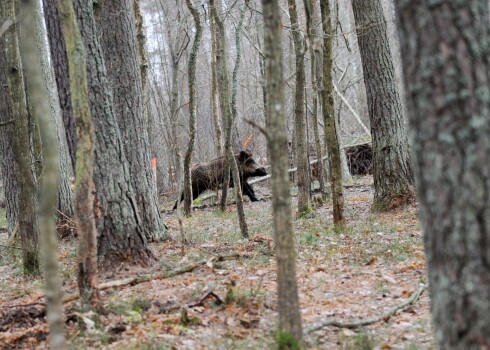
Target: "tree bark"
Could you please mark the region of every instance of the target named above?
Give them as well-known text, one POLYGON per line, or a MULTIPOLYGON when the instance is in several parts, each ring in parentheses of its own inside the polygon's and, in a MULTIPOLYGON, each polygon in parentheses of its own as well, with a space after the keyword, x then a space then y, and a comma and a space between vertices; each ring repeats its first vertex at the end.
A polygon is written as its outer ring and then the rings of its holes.
MULTIPOLYGON (((17 225, 19 185, 18 180, 18 171, 13 148, 13 139, 15 132, 14 117, 12 113, 12 107, 8 102, 8 97, 10 92, 8 85, 7 71, 1 67, 7 67, 5 53, 2 47, 0 47, 0 164, 1 176, 3 184, 6 201, 6 208, 7 230, 9 238, 14 233, 17 225)), ((0 37, 0 42, 3 46, 3 39, 0 37)))
POLYGON ((399 28, 409 113, 410 133, 414 155, 414 167, 426 251, 433 320, 436 340, 440 349, 483 349, 490 348, 490 275, 490 76, 490 28, 488 24, 490 12, 488 0, 474 0, 459 2, 444 0, 433 3, 427 2, 398 0, 397 4, 399 12, 399 28))
POLYGON ((330 9, 328 0, 321 0, 320 3, 324 37, 323 42, 323 83, 324 87, 322 101, 322 108, 324 123, 325 139, 328 150, 329 178, 331 184, 333 205, 333 214, 334 224, 337 230, 342 230, 345 225, 343 187, 340 148, 340 146, 338 138, 333 95, 334 91, 332 78, 333 46, 332 44, 333 38, 330 9))
POLYGON ((24 0, 21 6, 21 10, 24 15, 22 22, 22 58, 28 80, 30 96, 34 114, 38 117, 41 135, 44 166, 39 197, 39 222, 42 253, 44 265, 44 276, 46 288, 47 313, 50 335, 49 339, 50 349, 60 350, 65 348, 65 334, 64 315, 62 303, 61 281, 58 274, 56 227, 54 218, 58 190, 59 164, 58 156, 59 150, 53 115, 50 112, 48 104, 49 98, 48 83, 46 79, 50 77, 50 69, 47 59, 47 51, 40 52, 40 48, 45 45, 44 31, 40 30, 39 26, 42 20, 41 6, 38 0, 24 0), (36 36, 31 34, 37 32, 36 36))
MULTIPOLYGON (((267 127, 269 132, 268 149, 271 163, 272 181, 272 199, 277 267, 279 326, 280 333, 288 333, 294 337, 295 341, 299 343, 302 338, 301 316, 299 307, 298 292, 296 276, 296 258, 292 228, 291 204, 288 173, 287 169, 288 163, 284 87, 282 59, 281 19, 277 0, 262 0, 263 13, 265 26, 264 31, 264 44, 266 51, 267 101, 267 127)), ((287 344, 291 347, 300 344, 287 344)))
POLYGON ((192 190, 191 169, 192 157, 195 145, 197 104, 196 97, 196 60, 202 35, 202 27, 199 13, 192 0, 186 0, 186 4, 194 19, 195 25, 195 29, 194 40, 189 57, 188 64, 188 78, 189 100, 189 137, 187 150, 184 159, 184 213, 187 217, 191 215, 192 203, 192 190))
POLYGON ((151 168, 151 159, 148 132, 143 103, 141 75, 136 37, 136 32, 132 0, 117 0, 98 3, 97 27, 104 56, 108 79, 113 92, 114 110, 122 138, 125 153, 130 165, 131 179, 145 236, 150 240, 160 240, 167 238, 167 233, 162 222, 157 201, 157 195, 151 168))
POLYGON ((71 169, 75 169, 77 147, 76 146, 77 138, 74 118, 73 113, 69 83, 69 76, 65 42, 62 33, 58 9, 56 5, 56 1, 48 0, 43 0, 43 9, 46 27, 48 34, 49 44, 56 85, 58 93, 59 103, 62 115, 62 119, 64 126, 64 130, 70 158, 71 169))
POLYGON ((95 189, 93 179, 95 140, 94 126, 91 114, 89 101, 86 66, 85 51, 71 0, 57 0, 60 13, 61 26, 66 46, 70 80, 71 99, 73 108, 73 116, 75 120, 77 131, 77 139, 75 197, 76 218, 78 238, 78 285, 83 308, 96 308, 99 302, 98 283, 97 250, 97 232, 94 214, 94 195, 95 189))
POLYGON ((44 24, 42 9, 40 8, 38 13, 36 13, 36 22, 37 48, 40 59, 44 86, 48 100, 50 115, 55 127, 55 131, 57 136, 59 177, 57 203, 57 221, 58 233, 60 237, 67 237, 73 234, 70 222, 74 217, 74 203, 73 194, 71 188, 71 179, 73 176, 73 170, 68 149, 64 127, 62 119, 62 113, 59 102, 58 93, 54 77, 54 71, 52 65, 50 64, 48 48, 45 43, 47 34, 44 24))
POLYGON ((394 67, 387 36, 387 27, 380 0, 351 0, 356 24, 356 28, 360 50, 368 101, 368 105, 371 128, 373 151, 373 171, 375 194, 373 209, 382 211, 392 209, 411 201, 414 196, 412 187, 413 179, 406 127, 399 93, 396 83, 394 67))
MULTIPOLYGON (((318 27, 321 22, 321 18, 319 18, 318 3, 311 0, 304 0, 304 5, 306 14, 307 32, 307 36, 309 45, 311 64, 311 77, 313 89, 312 96, 312 121, 317 159, 322 159, 323 157, 322 145, 320 137, 318 116, 319 112, 319 94, 322 89, 323 74, 321 60, 321 39, 318 35, 318 27)), ((323 164, 325 162, 321 161, 317 163, 319 187, 322 197, 326 195, 324 169, 323 164)))
POLYGON ((120 132, 117 123, 105 67, 102 50, 99 43, 95 25, 93 6, 91 0, 76 0, 75 5, 79 27, 87 54, 87 74, 91 112, 95 128, 96 145, 95 158, 94 180, 96 187, 96 218, 98 235, 98 258, 101 269, 107 270, 124 263, 147 266, 154 262, 155 258, 149 246, 145 235, 141 217, 132 185, 129 164, 125 155, 120 132))
POLYGON ((309 209, 310 186, 309 167, 306 131, 306 120, 304 99, 305 85, 305 68, 304 61, 305 51, 303 47, 303 38, 300 31, 296 6, 296 0, 288 0, 288 4, 295 55, 296 74, 294 111, 295 113, 295 137, 296 145, 295 149, 296 163, 298 170, 297 182, 298 190, 298 211, 299 215, 305 212, 309 209))
POLYGON ((25 82, 19 47, 19 27, 16 16, 17 0, 8 0, 0 2, 0 18, 5 20, 9 18, 15 22, 4 34, 2 38, 6 65, 2 68, 7 72, 8 97, 6 103, 10 106, 14 124, 13 148, 14 152, 18 178, 18 230, 20 237, 23 255, 23 268, 25 274, 39 274, 38 244, 38 225, 36 211, 36 188, 31 157, 29 117, 27 106, 27 98, 25 92, 25 82))
POLYGON ((224 155, 223 146, 223 140, 219 109, 220 109, 219 102, 218 90, 217 69, 217 52, 216 23, 212 15, 210 19, 211 37, 212 42, 211 59, 211 87, 212 109, 215 131, 217 154, 218 157, 224 155))

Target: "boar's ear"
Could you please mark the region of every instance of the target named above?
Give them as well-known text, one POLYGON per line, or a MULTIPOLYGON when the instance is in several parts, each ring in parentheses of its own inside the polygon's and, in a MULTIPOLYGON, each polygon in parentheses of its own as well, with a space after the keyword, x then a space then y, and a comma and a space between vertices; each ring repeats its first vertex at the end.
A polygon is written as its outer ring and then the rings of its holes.
POLYGON ((247 151, 242 150, 239 155, 239 160, 240 162, 244 162, 248 157, 247 151))

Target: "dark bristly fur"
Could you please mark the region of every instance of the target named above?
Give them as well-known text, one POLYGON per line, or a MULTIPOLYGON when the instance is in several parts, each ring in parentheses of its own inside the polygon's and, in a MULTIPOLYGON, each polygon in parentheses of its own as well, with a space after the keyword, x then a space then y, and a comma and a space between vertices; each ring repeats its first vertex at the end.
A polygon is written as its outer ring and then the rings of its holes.
MULTIPOLYGON (((221 186, 224 180, 225 157, 219 157, 206 163, 198 164, 194 165, 191 172, 192 180, 192 187, 193 199, 195 199, 201 194, 207 190, 214 190, 221 186)), ((239 169, 243 194, 248 196, 251 201, 258 201, 253 189, 246 181, 248 178, 268 175, 267 171, 252 158, 252 152, 249 150, 245 150, 235 154, 235 158, 239 169)), ((230 187, 234 186, 231 175, 230 176, 230 187)), ((177 205, 176 202, 173 209, 176 209, 177 205)), ((183 192, 181 195, 181 200, 183 200, 183 192)))

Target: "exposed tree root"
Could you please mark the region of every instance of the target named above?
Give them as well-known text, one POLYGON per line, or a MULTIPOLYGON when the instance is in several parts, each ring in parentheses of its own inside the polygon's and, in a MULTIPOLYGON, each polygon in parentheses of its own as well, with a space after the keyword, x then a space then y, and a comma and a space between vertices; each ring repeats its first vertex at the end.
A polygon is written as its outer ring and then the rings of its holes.
POLYGON ((341 328, 357 328, 368 325, 376 323, 380 321, 388 319, 395 314, 398 310, 403 309, 407 306, 412 304, 416 302, 422 293, 427 289, 427 285, 422 285, 418 290, 413 293, 407 300, 397 305, 381 315, 376 317, 348 322, 344 322, 334 318, 316 322, 311 325, 304 330, 305 335, 321 329, 325 327, 330 326, 341 328))

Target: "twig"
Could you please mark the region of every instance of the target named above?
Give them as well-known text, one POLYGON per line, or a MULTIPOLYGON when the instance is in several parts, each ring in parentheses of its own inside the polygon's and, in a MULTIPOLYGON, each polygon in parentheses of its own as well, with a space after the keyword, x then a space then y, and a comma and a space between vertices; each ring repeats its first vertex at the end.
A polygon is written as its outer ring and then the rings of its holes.
POLYGON ((244 119, 246 122, 254 127, 255 127, 265 136, 268 141, 270 137, 268 133, 264 128, 253 121, 248 119, 244 119))
POLYGON ((207 298, 211 296, 215 299, 218 305, 223 304, 223 300, 217 295, 215 294, 213 290, 211 290, 207 292, 196 302, 183 304, 175 304, 160 308, 160 312, 169 312, 175 310, 177 310, 183 308, 192 308, 198 306, 202 306, 207 298))
POLYGON ((3 309, 12 308, 21 307, 25 307, 39 305, 45 306, 47 304, 44 302, 33 302, 35 303, 22 304, 6 305, 2 306, 3 309))
MULTIPOLYGON (((211 263, 222 261, 237 260, 238 258, 247 256, 247 253, 234 253, 229 255, 218 255, 214 256, 209 259, 202 260, 198 262, 189 264, 185 266, 169 271, 152 274, 141 275, 124 279, 106 282, 99 285, 99 290, 130 285, 134 285, 145 282, 169 278, 191 271, 201 266, 211 263)), ((76 294, 68 295, 63 298, 63 303, 66 303, 75 300, 79 298, 79 294, 77 292, 76 294)))
POLYGON ((412 294, 407 300, 398 305, 397 305, 381 315, 377 317, 348 322, 344 322, 334 318, 316 322, 311 325, 304 330, 305 335, 318 330, 327 326, 332 326, 340 328, 356 328, 372 324, 378 322, 382 320, 386 320, 395 314, 399 310, 404 308, 409 305, 414 303, 427 288, 427 285, 422 285, 419 289, 412 294))

